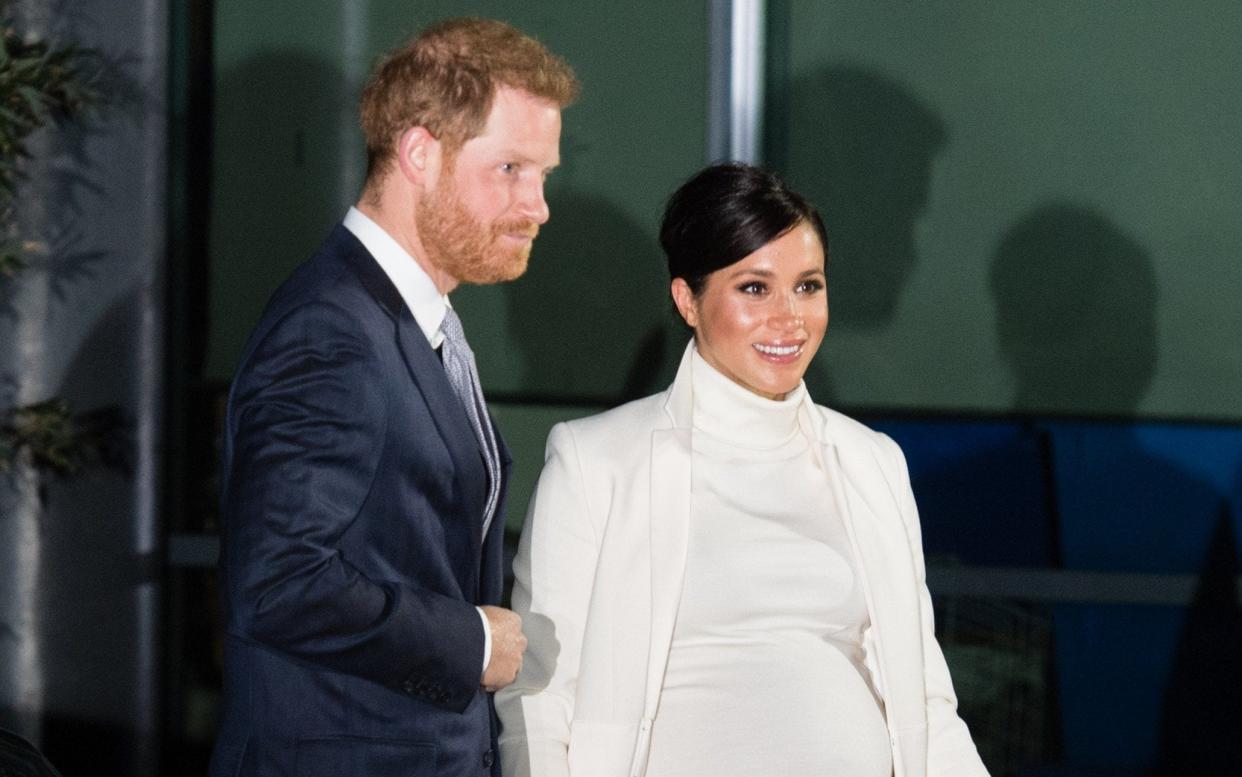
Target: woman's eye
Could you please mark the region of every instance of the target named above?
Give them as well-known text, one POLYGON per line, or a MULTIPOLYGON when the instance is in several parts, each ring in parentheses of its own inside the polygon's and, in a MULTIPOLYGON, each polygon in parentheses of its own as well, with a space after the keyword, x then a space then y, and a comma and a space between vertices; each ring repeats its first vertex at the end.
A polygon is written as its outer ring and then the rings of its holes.
POLYGON ((801 283, 796 287, 796 291, 806 294, 812 294, 824 289, 824 283, 819 280, 808 280, 801 283))
POLYGON ((766 285, 763 282, 753 281, 738 286, 738 290, 744 294, 753 295, 759 295, 765 293, 767 289, 766 285))

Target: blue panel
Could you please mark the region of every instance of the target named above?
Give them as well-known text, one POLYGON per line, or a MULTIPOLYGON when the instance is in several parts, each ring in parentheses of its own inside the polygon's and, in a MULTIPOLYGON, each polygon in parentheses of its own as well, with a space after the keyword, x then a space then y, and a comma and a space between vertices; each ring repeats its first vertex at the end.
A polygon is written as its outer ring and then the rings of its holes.
POLYGON ((952 560, 968 564, 1011 566, 1051 566, 1056 559, 1054 526, 1047 496, 1046 468, 1037 431, 1018 422, 880 421, 873 426, 895 438, 905 453, 920 511, 926 556, 934 560, 952 560))
POLYGON ((1142 767, 1151 764, 1158 738, 1162 702, 1184 613, 1181 608, 1142 606, 1064 604, 1054 607, 1055 654, 1065 757, 1072 764, 1100 767, 1109 766, 1142 767))
MULTIPOLYGON (((1213 528, 1223 519, 1237 521, 1238 505, 1231 504, 1235 480, 1242 471, 1242 430, 1195 426, 1058 423, 1046 425, 1052 435, 1064 565, 1068 568, 1125 572, 1195 574, 1202 570, 1213 528)), ((1056 654, 1066 757, 1073 763, 1145 766, 1155 759, 1169 677, 1178 644, 1184 639, 1185 610, 1178 608, 1061 605, 1056 608, 1056 654)))
MULTIPOLYGON (((1146 424, 1039 421, 956 421, 942 420, 874 420, 871 425, 893 437, 904 449, 920 508, 927 556, 975 565, 1050 566, 1079 570, 1187 575, 1202 573, 1214 530, 1219 527, 1216 575, 1237 575, 1237 537, 1242 536, 1242 428, 1170 423, 1146 424)), ((1177 699, 1191 693, 1200 699, 1203 673, 1229 678, 1241 673, 1242 649, 1235 658, 1205 655, 1201 645, 1232 644, 1240 638, 1228 625, 1241 622, 1234 596, 1196 602, 1193 619, 1183 607, 1071 604, 1054 606, 1055 666, 1066 768, 1141 773, 1158 760, 1161 736, 1177 736, 1169 717, 1186 716, 1169 693, 1171 678, 1178 678, 1177 699), (1190 634, 1194 623, 1207 624, 1211 634, 1190 634), (1211 668, 1195 667, 1210 659, 1211 668)), ((1235 715, 1220 716, 1196 700, 1188 706, 1212 732, 1242 725, 1235 715)))
POLYGON ((1197 571, 1205 555, 1210 530, 1230 499, 1222 483, 1205 478, 1203 473, 1225 466, 1226 460, 1242 461, 1242 434, 1234 435, 1231 455, 1223 450, 1230 438, 1207 428, 1134 427, 1117 424, 1058 423, 1047 426, 1052 434, 1065 567, 1073 569, 1185 574, 1197 571))

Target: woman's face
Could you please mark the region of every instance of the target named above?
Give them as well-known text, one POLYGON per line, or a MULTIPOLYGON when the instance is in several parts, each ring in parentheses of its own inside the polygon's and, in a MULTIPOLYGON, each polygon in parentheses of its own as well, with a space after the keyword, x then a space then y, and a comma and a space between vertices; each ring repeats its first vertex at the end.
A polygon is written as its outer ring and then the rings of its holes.
POLYGON ((709 275, 702 293, 696 298, 683 278, 672 281, 672 294, 680 314, 695 331, 697 346, 703 358, 721 373, 752 392, 771 399, 780 399, 797 387, 827 332, 828 314, 824 251, 814 227, 803 222, 739 261, 709 275))

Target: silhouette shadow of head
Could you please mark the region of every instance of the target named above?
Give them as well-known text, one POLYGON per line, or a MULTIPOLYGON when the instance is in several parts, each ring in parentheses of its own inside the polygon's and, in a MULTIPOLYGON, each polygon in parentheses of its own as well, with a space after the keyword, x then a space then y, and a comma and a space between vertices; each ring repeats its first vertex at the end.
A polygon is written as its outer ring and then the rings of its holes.
MULTIPOLYGON (((229 343, 213 345, 213 351, 233 358, 269 296, 291 268, 311 252, 343 214, 343 208, 356 194, 352 181, 344 181, 350 143, 342 140, 343 129, 356 124, 356 99, 341 71, 324 61, 295 51, 269 51, 257 55, 224 72, 216 93, 211 228, 213 319, 229 322, 229 343)), ((359 166, 363 155, 360 140, 356 150, 359 166)), ((350 176, 360 168, 351 165, 350 176)))
POLYGON ((1157 288, 1151 261, 1146 252, 1106 217, 1091 209, 1055 202, 1035 209, 1011 228, 999 243, 990 272, 990 285, 996 305, 999 347, 1017 382, 1016 409, 1025 412, 1051 412, 1132 414, 1147 390, 1154 373, 1157 356, 1156 325, 1157 288))
MULTIPOLYGON (((1069 763, 1158 764, 1167 759, 1168 732, 1196 727, 1221 733, 1235 721, 1219 725, 1198 693, 1219 680, 1204 681, 1199 669, 1209 664, 1220 679, 1236 675, 1236 663, 1210 661, 1221 653, 1204 647, 1225 639, 1236 620, 1236 552, 1231 539, 1207 539, 1219 516, 1222 496, 1218 489, 1163 452, 1161 435, 1151 429, 1141 438, 1130 423, 1076 423, 1053 431, 1058 550, 1066 568, 1135 573, 1183 573, 1194 567, 1203 547, 1212 547, 1189 619, 1171 610, 1151 607, 1125 608, 1087 603, 1061 605, 1056 612, 1056 661, 1064 756, 1069 763), (1180 631, 1181 637, 1164 698, 1164 743, 1158 742, 1152 727, 1160 717, 1160 682, 1169 657, 1161 649, 1180 631), (1232 595, 1218 590, 1232 586, 1232 595)), ((1056 201, 1034 209, 1005 233, 996 250, 989 280, 996 304, 998 345, 1016 380, 1015 408, 1024 413, 1134 417, 1152 381, 1157 361, 1157 282, 1149 254, 1107 217, 1091 208, 1056 201)), ((1177 762, 1176 774, 1225 773, 1177 762)))
POLYGON ((795 80, 788 98, 787 140, 779 155, 784 157, 783 171, 790 184, 818 207, 828 229, 830 243, 828 273, 834 327, 876 328, 890 322, 905 284, 918 259, 913 230, 927 203, 933 159, 948 139, 942 122, 923 101, 905 87, 881 75, 856 67, 831 67, 795 80))
POLYGON ((522 392, 553 398, 588 398, 611 402, 641 396, 663 387, 669 353, 667 331, 670 327, 668 283, 657 241, 616 204, 599 196, 567 189, 549 194, 552 218, 539 235, 526 276, 505 287, 509 302, 509 327, 526 361, 522 392))

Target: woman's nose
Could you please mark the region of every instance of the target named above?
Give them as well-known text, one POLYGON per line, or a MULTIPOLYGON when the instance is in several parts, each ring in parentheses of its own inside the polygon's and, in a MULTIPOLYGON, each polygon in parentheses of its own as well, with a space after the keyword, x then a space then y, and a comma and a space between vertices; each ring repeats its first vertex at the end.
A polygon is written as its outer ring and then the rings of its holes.
POLYGON ((792 295, 788 295, 783 299, 775 300, 771 320, 773 327, 785 331, 792 331, 800 329, 804 326, 804 318, 797 304, 792 295))

